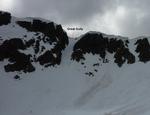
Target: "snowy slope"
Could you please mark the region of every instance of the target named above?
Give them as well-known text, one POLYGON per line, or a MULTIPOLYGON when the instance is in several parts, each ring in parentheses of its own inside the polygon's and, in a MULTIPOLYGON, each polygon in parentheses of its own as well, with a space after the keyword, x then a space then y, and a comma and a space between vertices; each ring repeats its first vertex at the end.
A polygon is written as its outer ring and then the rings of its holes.
MULTIPOLYGON (((36 70, 30 73, 25 73, 21 71, 5 72, 4 65, 8 63, 8 58, 0 62, 0 115, 149 115, 150 113, 150 77, 150 73, 149 69, 150 65, 150 62, 144 63, 139 60, 138 54, 139 53, 135 52, 136 48, 135 42, 141 38, 132 39, 128 45, 130 52, 134 54, 136 58, 136 62, 128 65, 126 61, 120 68, 114 61, 114 53, 106 52, 106 58, 110 61, 107 63, 103 63, 103 59, 97 54, 93 55, 94 54, 88 53, 84 54, 85 60, 80 60, 79 62, 70 59, 75 45, 82 37, 75 39, 69 38, 69 44, 62 52, 61 60, 61 64, 52 66, 46 68, 37 62, 32 62, 36 70), (20 79, 16 79, 12 78, 17 74, 22 78, 20 79)), ((35 37, 34 32, 30 32, 14 23, 13 20, 19 20, 15 18, 12 18, 12 22, 7 25, 0 26, 0 34, 2 41, 13 37, 18 38, 30 39, 33 37, 35 37), (27 34, 26 38, 22 37, 27 34), (15 28, 13 28, 13 24, 15 24, 15 28)), ((34 54, 33 48, 31 47, 21 52, 26 53, 34 54)), ((54 44, 52 45, 46 44, 41 41, 41 45, 45 45, 46 49, 52 49, 54 44)), ((109 38, 115 37, 119 39, 127 40, 127 38, 107 35, 104 36, 109 38)), ((40 54, 37 54, 38 57, 40 54)))
MULTIPOLYGON (((94 77, 90 77, 83 74, 87 71, 93 71, 93 67, 91 67, 90 63, 87 63, 88 69, 83 69, 80 63, 72 62, 68 59, 63 61, 63 62, 59 67, 51 68, 44 69, 43 71, 39 70, 33 73, 27 74, 22 75, 23 79, 19 80, 15 80, 11 78, 1 70, 0 85, 1 96, 0 101, 0 109, 1 115, 7 115, 11 114, 16 115, 42 115, 63 115, 61 114, 67 115, 82 114, 107 115, 148 115, 150 105, 149 98, 150 95, 149 90, 150 86, 149 81, 150 80, 149 76, 150 72, 148 70, 150 63, 144 64, 140 62, 132 65, 124 65, 121 69, 117 65, 111 64, 105 64, 100 67, 97 67, 98 71, 94 77)), ((95 57, 91 56, 88 62, 94 63, 92 62, 96 61, 95 57)), ((9 75, 12 76, 11 72, 9 75)))

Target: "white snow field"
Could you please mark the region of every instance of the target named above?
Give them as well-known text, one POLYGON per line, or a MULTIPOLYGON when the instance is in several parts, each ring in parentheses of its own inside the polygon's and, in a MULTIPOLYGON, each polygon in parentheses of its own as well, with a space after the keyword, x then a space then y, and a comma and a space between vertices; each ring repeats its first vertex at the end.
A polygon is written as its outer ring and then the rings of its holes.
MULTIPOLYGON (((4 62, 0 62, 0 115, 150 115, 150 63, 143 63, 136 60, 136 64, 124 64, 120 69, 113 61, 113 55, 108 53, 107 58, 111 60, 109 63, 104 63, 98 59, 100 58, 98 55, 86 54, 85 58, 86 58, 84 65, 75 61, 71 60, 71 55, 74 44, 76 40, 70 38, 70 42, 68 46, 63 52, 62 60, 59 66, 45 68, 36 63, 33 65, 36 67, 36 71, 31 73, 27 73, 13 72, 6 73, 3 67, 7 60, 4 60, 4 62), (12 77, 17 74, 21 76, 21 80, 17 80, 12 77), (88 72, 92 72, 95 76, 89 76, 85 74, 88 72), (97 63, 99 63, 99 66, 92 66, 97 63)), ((3 38, 16 37, 21 37, 26 34, 32 38, 34 33, 28 32, 24 29, 18 26, 13 29, 11 27, 13 26, 13 22, 5 27, 1 26, 0 29, 0 34, 3 38)), ((134 52, 135 48, 131 42, 135 40, 131 40, 130 46, 131 52, 135 53, 134 52)), ((25 52, 28 53, 28 51, 25 52)))
MULTIPOLYGON (((149 66, 150 68, 150 63, 145 64, 140 62, 130 65, 125 64, 120 69, 115 63, 101 63, 102 65, 98 67, 93 67, 92 64, 97 62, 98 56, 87 55, 87 60, 86 64, 87 68, 84 68, 80 63, 74 62, 67 58, 70 52, 71 44, 64 52, 62 61, 61 66, 51 67, 44 69, 38 65, 36 67, 38 68, 35 72, 27 74, 20 74, 23 78, 20 80, 15 80, 11 77, 16 73, 5 73, 2 67, 0 73, 0 115, 78 115, 140 115, 149 115, 150 113, 150 75, 149 66), (90 77, 83 74, 89 71, 94 72, 94 68, 98 70, 98 72, 94 74, 94 77, 90 77)), ((1 65, 5 62, 1 62, 0 65, 1 65)))

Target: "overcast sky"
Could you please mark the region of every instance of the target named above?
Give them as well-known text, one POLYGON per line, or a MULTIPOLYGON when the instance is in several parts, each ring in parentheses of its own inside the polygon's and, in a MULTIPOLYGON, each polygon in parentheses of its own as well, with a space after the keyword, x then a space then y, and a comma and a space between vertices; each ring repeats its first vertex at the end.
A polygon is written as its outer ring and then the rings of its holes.
POLYGON ((131 38, 144 35, 150 36, 150 0, 0 0, 0 9, 3 10, 11 12, 13 16, 14 15, 18 17, 40 17, 48 19, 60 24, 62 24, 64 29, 68 32, 70 36, 77 36, 88 31, 98 31, 103 32, 109 34, 115 34, 129 37, 131 38), (79 27, 83 28, 83 31, 68 31, 67 28, 69 27, 79 27))

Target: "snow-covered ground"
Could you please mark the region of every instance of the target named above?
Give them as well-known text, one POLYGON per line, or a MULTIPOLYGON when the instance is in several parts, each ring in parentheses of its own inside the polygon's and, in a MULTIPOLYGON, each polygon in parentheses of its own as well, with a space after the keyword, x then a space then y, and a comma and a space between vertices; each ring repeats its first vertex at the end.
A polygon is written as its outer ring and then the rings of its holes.
MULTIPOLYGON (((78 62, 71 60, 71 54, 73 50, 73 47, 77 40, 70 38, 69 46, 63 51, 61 64, 58 66, 45 68, 41 66, 37 63, 33 63, 37 70, 35 72, 29 73, 14 72, 6 73, 4 69, 4 65, 9 62, 6 60, 0 62, 0 115, 150 115, 150 73, 149 69, 150 65, 150 62, 146 63, 138 62, 138 59, 136 59, 136 63, 131 65, 125 64, 120 68, 114 63, 112 54, 107 53, 107 59, 110 59, 109 63, 103 63, 101 59, 98 55, 86 54, 85 57, 85 61, 78 62), (13 78, 17 74, 22 77, 19 81, 13 78), (91 75, 89 76, 89 72, 91 75)), ((35 33, 33 32, 29 32, 15 24, 16 18, 12 18, 12 22, 6 26, 0 26, 0 36, 4 39, 8 39, 13 37, 18 38, 24 38, 24 39, 34 37, 35 33), (25 38, 24 35, 28 36, 25 38)), ((135 52, 134 40, 130 40, 129 49, 137 58, 137 54, 135 52)), ((32 52, 28 48, 27 51, 22 51, 25 53, 32 52)), ((45 48, 48 48, 53 46, 49 46, 45 48)), ((127 39, 126 37, 121 39, 127 39)), ((2 42, 0 39, 0 43, 2 42)))
MULTIPOLYGON (((11 77, 17 73, 5 73, 1 66, 0 73, 0 115, 64 115, 149 115, 150 113, 150 76, 150 70, 149 72, 150 63, 145 64, 140 62, 130 65, 125 64, 120 68, 115 64, 111 61, 108 63, 102 63, 102 61, 99 61, 99 57, 91 55, 90 54, 86 55, 86 60, 84 66, 80 63, 71 60, 67 57, 70 57, 73 45, 76 41, 72 39, 68 47, 63 53, 63 57, 62 62, 60 66, 51 67, 47 68, 43 68, 37 64, 35 68, 39 68, 35 72, 28 74, 19 74, 23 78, 20 80, 16 80, 11 77), (89 76, 84 73, 91 72, 95 75, 93 76, 89 76), (92 65, 98 62, 100 66, 94 66, 92 65), (96 68, 97 72, 94 71, 96 68)), ((2 65, 6 62, 0 62, 0 65, 2 65)))

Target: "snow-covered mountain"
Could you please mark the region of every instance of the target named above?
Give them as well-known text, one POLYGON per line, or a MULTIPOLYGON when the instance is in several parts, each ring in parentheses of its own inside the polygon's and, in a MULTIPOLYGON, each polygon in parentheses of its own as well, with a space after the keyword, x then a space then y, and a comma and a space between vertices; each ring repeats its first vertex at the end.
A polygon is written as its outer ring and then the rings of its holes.
POLYGON ((63 30, 62 26, 50 21, 38 18, 17 18, 10 15, 12 14, 5 12, 0 12, 0 115, 150 115, 150 91, 149 93, 150 86, 150 73, 149 69, 150 65, 150 37, 140 37, 132 39, 129 39, 125 37, 109 35, 99 32, 90 32, 73 39, 68 37, 66 32, 63 30))

